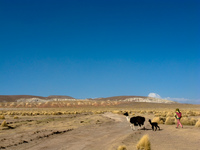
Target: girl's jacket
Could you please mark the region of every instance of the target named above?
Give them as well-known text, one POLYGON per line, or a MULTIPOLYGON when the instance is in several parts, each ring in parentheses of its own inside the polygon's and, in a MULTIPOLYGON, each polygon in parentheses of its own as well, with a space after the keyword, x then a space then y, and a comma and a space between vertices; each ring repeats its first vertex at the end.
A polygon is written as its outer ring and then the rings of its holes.
POLYGON ((181 112, 176 111, 175 117, 177 118, 175 119, 180 119, 182 116, 181 112))

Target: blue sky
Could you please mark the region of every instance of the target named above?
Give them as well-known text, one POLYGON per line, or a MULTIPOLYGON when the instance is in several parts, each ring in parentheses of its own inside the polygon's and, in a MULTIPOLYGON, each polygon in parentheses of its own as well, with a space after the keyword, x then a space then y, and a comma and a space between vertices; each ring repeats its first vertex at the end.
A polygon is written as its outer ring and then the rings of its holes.
POLYGON ((68 0, 64 1, 48 0, 0 0, 0 95, 36 95, 40 96, 59 95, 66 95, 78 98, 88 98, 105 97, 127 95, 148 96, 149 94, 186 103, 200 103, 200 20, 199 16, 200 12, 200 2, 197 0, 150 0, 98 0, 94 1, 90 0, 68 0))

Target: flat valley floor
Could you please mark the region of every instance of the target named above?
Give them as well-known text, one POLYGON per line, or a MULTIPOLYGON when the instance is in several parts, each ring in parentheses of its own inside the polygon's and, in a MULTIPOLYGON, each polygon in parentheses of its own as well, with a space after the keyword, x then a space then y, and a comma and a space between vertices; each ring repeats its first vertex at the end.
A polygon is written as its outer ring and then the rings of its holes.
MULTIPOLYGON (((135 131, 131 130, 130 126, 126 119, 124 115, 120 114, 116 114, 109 112, 105 112, 107 113, 97 114, 88 113, 82 114, 75 114, 51 116, 45 116, 45 115, 29 117, 30 116, 24 116, 17 119, 8 118, 7 120, 9 128, 0 128, 0 149, 13 150, 117 150, 118 146, 125 145, 128 150, 136 150, 136 145, 143 135, 148 134, 150 141, 152 150, 200 150, 200 145, 199 143, 200 139, 200 128, 192 126, 185 126, 182 128, 175 129, 176 125, 171 125, 159 124, 161 130, 156 131, 152 131, 148 119, 151 119, 155 116, 152 114, 141 114, 146 118, 145 125, 146 130, 137 130, 135 131)), ((140 113, 135 115, 141 115, 140 113)))

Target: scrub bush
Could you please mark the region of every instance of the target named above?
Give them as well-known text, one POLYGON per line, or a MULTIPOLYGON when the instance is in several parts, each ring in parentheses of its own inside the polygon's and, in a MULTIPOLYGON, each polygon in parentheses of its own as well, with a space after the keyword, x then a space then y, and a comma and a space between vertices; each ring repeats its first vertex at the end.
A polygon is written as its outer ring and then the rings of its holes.
POLYGON ((143 136, 137 144, 137 149, 140 150, 151 150, 151 145, 150 144, 149 137, 147 134, 143 136))

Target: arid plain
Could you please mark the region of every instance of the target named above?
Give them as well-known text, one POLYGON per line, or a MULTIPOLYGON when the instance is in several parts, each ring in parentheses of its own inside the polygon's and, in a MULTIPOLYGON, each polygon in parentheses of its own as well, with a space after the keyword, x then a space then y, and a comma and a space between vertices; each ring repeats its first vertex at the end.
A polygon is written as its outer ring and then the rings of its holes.
POLYGON ((200 138, 200 105, 172 103, 159 103, 143 102, 127 101, 119 100, 124 98, 115 97, 114 99, 82 100, 52 101, 44 102, 34 102, 16 101, 12 100, 7 102, 5 101, 0 102, 0 121, 1 125, 0 130, 0 149, 13 150, 96 150, 118 150, 122 149, 133 150, 137 150, 137 144, 144 135, 149 135, 150 148, 153 150, 198 150, 200 146, 199 144, 200 138), (131 130, 130 125, 123 114, 125 112, 129 112, 130 116, 135 116, 137 115, 144 116, 146 120, 144 125, 145 129, 143 128, 135 131, 131 130), (176 108, 180 109, 183 115, 181 122, 183 124, 183 128, 176 129, 176 121, 174 117, 174 112, 176 108), (156 131, 152 131, 148 120, 151 119, 155 122, 157 122, 161 129, 156 131))

